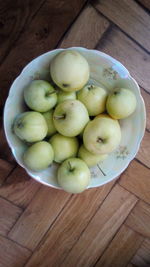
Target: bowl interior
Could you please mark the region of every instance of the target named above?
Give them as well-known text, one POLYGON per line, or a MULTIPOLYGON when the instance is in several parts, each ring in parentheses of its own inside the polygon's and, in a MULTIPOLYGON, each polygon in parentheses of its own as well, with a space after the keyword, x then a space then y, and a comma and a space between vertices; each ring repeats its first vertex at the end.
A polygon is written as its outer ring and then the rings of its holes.
MULTIPOLYGON (((84 48, 76 47, 69 49, 74 49, 80 52, 89 62, 91 74, 90 75, 90 80, 96 84, 103 86, 109 91, 116 87, 123 87, 128 88, 134 92, 137 100, 137 107, 135 112, 131 116, 126 119, 120 120, 120 122, 122 133, 122 138, 119 147, 112 153, 108 157, 108 158, 99 164, 91 168, 92 179, 89 187, 96 187, 105 184, 121 174, 135 156, 138 150, 142 138, 144 134, 145 124, 145 109, 144 102, 140 94, 139 88, 135 80, 130 75, 128 71, 120 62, 105 54, 95 50, 89 50, 84 48)), ((22 155, 28 146, 25 144, 15 136, 12 130, 12 125, 15 117, 20 113, 25 111, 26 109, 23 98, 23 91, 26 85, 35 79, 44 79, 50 82, 49 65, 52 58, 63 49, 58 49, 44 54, 35 59, 26 66, 18 77, 14 82, 11 87, 9 95, 5 105, 4 116, 4 124, 6 136, 14 156, 19 164, 24 167, 30 176, 42 183, 57 188, 59 188, 56 177, 58 165, 54 163, 48 168, 43 171, 38 172, 34 172, 25 168, 25 167, 22 160, 22 155)))

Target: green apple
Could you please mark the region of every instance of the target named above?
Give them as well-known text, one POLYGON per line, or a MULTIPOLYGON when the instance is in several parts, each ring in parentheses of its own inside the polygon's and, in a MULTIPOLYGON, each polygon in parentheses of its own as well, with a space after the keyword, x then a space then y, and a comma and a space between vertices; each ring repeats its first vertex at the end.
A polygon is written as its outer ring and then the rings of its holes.
POLYGON ((105 89, 95 85, 91 84, 92 85, 87 85, 77 93, 77 97, 86 107, 90 116, 95 116, 105 111, 106 102, 107 96, 107 92, 105 89))
POLYGON ((54 137, 53 135, 49 141, 52 146, 54 153, 54 161, 58 163, 60 163, 67 159, 71 157, 76 157, 78 150, 79 145, 78 143, 78 139, 75 137, 67 137, 60 134, 55 134, 54 137))
POLYGON ((28 107, 32 109, 33 110, 40 112, 45 112, 51 109, 56 105, 57 101, 57 95, 52 85, 46 81, 42 80, 36 80, 34 81, 33 81, 25 88, 24 93, 24 99, 28 107))
POLYGON ((23 156, 23 160, 26 167, 34 171, 39 171, 47 168, 53 161, 54 157, 54 153, 52 147, 48 142, 44 141, 39 141, 41 142, 38 142, 29 147, 25 152, 23 156))
POLYGON ((80 193, 86 189, 90 182, 91 175, 88 167, 84 161, 80 159, 76 158, 72 158, 65 160, 58 169, 58 173, 57 177, 59 185, 66 191, 70 193, 80 193))
POLYGON ((51 111, 48 111, 44 113, 41 114, 44 116, 44 117, 46 121, 48 127, 47 136, 48 137, 56 133, 56 129, 54 125, 53 118, 53 116, 54 110, 49 110, 51 111))
POLYGON ((113 90, 113 91, 108 97, 106 105, 107 111, 112 118, 117 119, 121 119, 125 118, 129 116, 135 111, 136 107, 136 98, 132 91, 124 88, 117 88, 113 90))
POLYGON ((55 127, 60 134, 71 137, 76 136, 82 131, 89 120, 89 118, 88 113, 86 108, 80 101, 76 100, 67 100, 57 105, 59 106, 57 106, 55 109, 53 118, 55 127))
POLYGON ((40 141, 46 137, 48 129, 46 122, 42 114, 33 111, 30 111, 19 114, 18 116, 17 116, 14 122, 13 128, 16 135, 22 140, 28 142, 35 142, 40 141))
POLYGON ((73 92, 64 92, 63 90, 59 90, 57 93, 57 100, 58 98, 57 103, 58 104, 66 100, 75 100, 76 98, 76 94, 73 90, 73 92))
POLYGON ((87 82, 89 78, 89 73, 90 73, 89 69, 89 65, 87 61, 81 54, 76 51, 72 50, 66 50, 57 54, 53 59, 50 65, 50 73, 53 80, 57 85, 58 86, 65 91, 76 91, 82 88, 87 82))
POLYGON ((108 155, 107 154, 103 154, 97 155, 99 154, 94 154, 88 151, 84 146, 83 144, 79 149, 78 156, 80 158, 86 163, 88 167, 90 167, 94 166, 100 162, 106 159, 108 155))
POLYGON ((121 138, 121 130, 118 121, 108 117, 99 117, 89 122, 85 128, 83 135, 83 142, 86 149, 90 152, 94 154, 107 154, 111 152, 116 149, 120 142, 121 138))

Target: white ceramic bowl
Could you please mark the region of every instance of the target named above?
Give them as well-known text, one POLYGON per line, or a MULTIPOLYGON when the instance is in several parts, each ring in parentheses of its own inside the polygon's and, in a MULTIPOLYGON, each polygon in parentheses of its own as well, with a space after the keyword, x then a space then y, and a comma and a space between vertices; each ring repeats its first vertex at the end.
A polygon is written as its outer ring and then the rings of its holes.
MULTIPOLYGON (((129 118, 121 120, 120 122, 122 133, 122 137, 120 145, 117 150, 110 154, 107 159, 91 169, 92 178, 89 187, 98 187, 112 180, 120 175, 127 167, 130 162, 135 156, 139 148, 139 146, 144 134, 146 121, 145 107, 138 84, 131 76, 127 69, 118 61, 106 54, 95 50, 90 50, 79 47, 70 48, 78 51, 89 61, 91 75, 90 78, 95 84, 103 84, 109 91, 115 87, 123 87, 128 88, 134 92, 137 100, 137 106, 136 111, 129 118)), ((56 176, 58 164, 53 164, 48 168, 39 172, 34 172, 26 168, 22 160, 22 155, 26 148, 26 145, 13 134, 12 129, 12 124, 16 115, 25 111, 25 107, 23 97, 23 91, 26 85, 33 79, 44 79, 49 81, 50 77, 49 72, 49 68, 50 62, 55 55, 64 49, 57 49, 46 53, 36 58, 27 65, 13 83, 10 89, 9 95, 6 102, 4 112, 4 127, 8 143, 17 162, 27 171, 27 173, 37 181, 51 187, 60 188, 57 182, 56 176)))

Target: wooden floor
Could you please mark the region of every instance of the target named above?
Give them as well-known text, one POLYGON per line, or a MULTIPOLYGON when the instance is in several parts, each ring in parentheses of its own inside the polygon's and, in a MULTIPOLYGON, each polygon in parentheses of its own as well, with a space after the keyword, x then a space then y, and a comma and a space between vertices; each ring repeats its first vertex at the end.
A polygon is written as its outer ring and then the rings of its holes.
POLYGON ((53 0, 28 0, 24 1, 0 0, 0 86, 1 90, 0 105, 1 118, 0 139, 0 261, 0 267, 55 267, 59 266, 70 267, 90 266, 103 267, 150 267, 150 53, 150 0, 101 0, 91 1, 79 0, 73 1, 53 0), (98 188, 89 190, 79 195, 71 195, 64 192, 48 188, 37 183, 27 175, 23 169, 16 164, 7 145, 3 130, 2 121, 3 108, 11 83, 29 61, 43 53, 57 47, 69 47, 71 46, 82 46, 103 51, 118 59, 128 68, 132 75, 138 82, 141 88, 141 92, 145 101, 147 112, 147 122, 145 134, 139 153, 119 179, 98 188))

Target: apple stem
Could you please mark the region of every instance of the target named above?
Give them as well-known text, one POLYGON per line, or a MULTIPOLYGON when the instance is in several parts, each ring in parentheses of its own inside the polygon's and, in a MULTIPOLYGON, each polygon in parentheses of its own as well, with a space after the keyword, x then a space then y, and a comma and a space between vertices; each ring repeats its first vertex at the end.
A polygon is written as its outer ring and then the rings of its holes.
POLYGON ((74 169, 71 165, 70 161, 68 161, 68 163, 70 171, 73 171, 74 169))
POLYGON ((105 177, 106 175, 99 165, 98 163, 97 165, 99 169, 102 173, 105 177))
POLYGON ((64 114, 62 115, 53 116, 55 117, 53 118, 57 120, 61 119, 65 119, 66 115, 64 114))
POLYGON ((18 120, 17 126, 20 130, 23 126, 23 123, 19 121, 18 120))
POLYGON ((53 94, 56 93, 56 90, 52 90, 54 91, 48 92, 46 93, 46 97, 48 97, 53 94))
POLYGON ((97 139, 98 144, 99 143, 103 143, 103 139, 99 137, 97 139))

